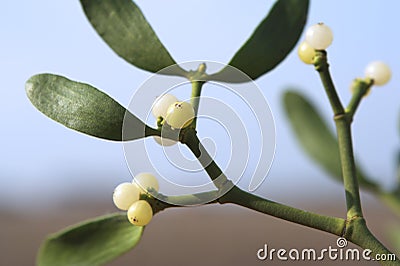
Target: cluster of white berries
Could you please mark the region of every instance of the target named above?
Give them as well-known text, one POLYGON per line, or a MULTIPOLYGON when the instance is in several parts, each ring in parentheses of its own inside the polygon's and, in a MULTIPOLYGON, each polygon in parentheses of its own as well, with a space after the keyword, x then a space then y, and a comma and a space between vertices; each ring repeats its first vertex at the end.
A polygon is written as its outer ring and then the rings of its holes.
MULTIPOLYGON (((170 94, 165 94, 158 97, 155 101, 152 108, 152 113, 155 118, 163 117, 164 121, 174 129, 180 129, 189 126, 192 122, 195 116, 195 112, 191 104, 183 101, 179 101, 174 95, 170 94)), ((158 144, 165 146, 170 146, 176 144, 176 141, 168 139, 164 139, 157 136, 156 135, 155 140, 158 144)))
POLYGON ((153 174, 149 173, 140 173, 130 182, 125 182, 118 185, 115 189, 113 195, 113 201, 116 207, 122 210, 127 211, 127 216, 129 221, 133 224, 139 226, 144 226, 148 224, 152 218, 153 212, 151 205, 145 200, 140 200, 140 195, 148 193, 149 190, 158 191, 159 189, 159 185, 157 179, 153 174))
MULTIPOLYGON (((298 48, 298 56, 304 63, 309 64, 313 64, 315 55, 317 50, 324 50, 330 46, 333 40, 333 35, 332 31, 328 26, 323 23, 319 23, 309 27, 306 31, 305 41, 301 42, 298 48)), ((380 61, 374 61, 367 65, 365 72, 365 77, 373 80, 374 84, 380 86, 386 84, 390 80, 391 76, 391 71, 388 65, 380 61)))
POLYGON ((324 50, 332 44, 333 38, 333 34, 331 30, 328 26, 323 23, 319 23, 309 27, 306 32, 306 36, 305 40, 299 45, 298 50, 298 56, 304 63, 309 64, 313 64, 315 54, 315 50, 324 50))

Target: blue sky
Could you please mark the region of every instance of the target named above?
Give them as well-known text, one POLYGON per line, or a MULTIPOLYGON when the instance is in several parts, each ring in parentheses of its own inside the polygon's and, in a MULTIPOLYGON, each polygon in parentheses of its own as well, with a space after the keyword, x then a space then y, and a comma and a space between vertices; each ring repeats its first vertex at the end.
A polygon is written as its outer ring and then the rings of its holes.
MULTIPOLYGON (((3 12, 1 17, 0 70, 2 82, 0 102, 2 159, 0 163, 0 177, 3 190, 0 196, 0 206, 26 207, 27 201, 31 205, 49 204, 74 199, 77 195, 111 200, 112 190, 117 184, 130 178, 121 144, 103 141, 69 130, 45 117, 31 105, 25 94, 24 83, 32 75, 45 72, 60 74, 75 80, 86 82, 106 92, 124 105, 128 105, 133 92, 151 75, 130 65, 114 54, 95 32, 85 17, 78 1, 25 1, 8 1, 3 4, 3 12)), ((342 100, 347 103, 350 96, 349 85, 353 78, 362 76, 366 65, 372 60, 383 60, 391 66, 393 74, 391 82, 384 87, 376 87, 362 104, 354 123, 354 144, 359 161, 368 172, 388 188, 395 182, 394 156, 399 146, 398 124, 400 107, 399 88, 400 80, 398 76, 400 72, 398 49, 400 41, 396 22, 400 5, 398 1, 326 1, 312 1, 307 26, 323 21, 333 29, 335 42, 328 49, 332 75, 342 100)), ((245 1, 211 0, 190 3, 182 0, 170 1, 147 1, 141 0, 136 2, 160 38, 177 62, 204 60, 228 62, 235 52, 250 35, 253 30, 267 13, 273 1, 259 1, 246 6, 245 1)), ((255 193, 280 201, 294 201, 298 199, 318 198, 322 196, 343 197, 343 192, 340 186, 329 179, 325 173, 304 155, 294 138, 282 109, 281 98, 284 88, 297 87, 316 103, 326 118, 331 118, 329 105, 314 69, 300 62, 293 51, 286 60, 272 72, 255 81, 266 96, 275 118, 277 142, 275 159, 269 177, 255 193)))

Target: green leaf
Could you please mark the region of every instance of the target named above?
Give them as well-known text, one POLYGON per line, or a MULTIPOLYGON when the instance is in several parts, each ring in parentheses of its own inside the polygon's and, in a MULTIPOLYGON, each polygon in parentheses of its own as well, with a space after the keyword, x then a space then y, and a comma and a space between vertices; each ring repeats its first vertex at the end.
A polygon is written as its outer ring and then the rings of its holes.
MULTIPOLYGON (((152 28, 149 24, 136 4, 131 0, 81 0, 81 4, 87 17, 94 28, 97 32, 110 47, 116 53, 128 62, 142 69, 152 72, 157 72, 166 67, 177 64, 163 45, 152 28)), ((185 71, 176 65, 175 67, 169 69, 169 73, 162 73, 167 74, 185 76, 185 71)))
POLYGON ((393 248, 395 250, 396 250, 398 254, 400 251, 400 226, 398 225, 392 225, 386 227, 386 234, 390 241, 392 242, 393 248))
POLYGON ((398 128, 398 133, 400 136, 400 117, 399 115, 398 122, 398 126, 397 124, 398 128))
MULTIPOLYGON (((287 91, 284 95, 284 107, 288 118, 291 123, 292 128, 297 138, 305 152, 316 162, 318 163, 333 177, 342 182, 342 175, 338 144, 336 136, 331 131, 326 123, 318 113, 317 109, 304 97, 300 94, 294 91, 287 91)), ((358 166, 357 171, 359 182, 364 188, 374 190, 379 190, 379 186, 366 177, 362 170, 358 166)))
POLYGON ((400 150, 397 150, 396 159, 395 161, 397 169, 397 174, 396 172, 397 178, 397 188, 396 186, 397 192, 398 190, 400 194, 400 150))
MULTIPOLYGON (((256 79, 274 68, 282 61, 286 58, 297 42, 303 30, 307 18, 309 2, 308 0, 279 0, 274 5, 266 18, 260 23, 251 36, 230 61, 229 65, 237 68, 248 75, 252 79, 256 79)), ((210 76, 210 79, 229 82, 247 82, 243 78, 234 74, 228 66, 217 73, 210 76)))
POLYGON ((398 216, 400 217, 400 192, 399 187, 398 187, 391 191, 380 191, 382 192, 377 194, 381 200, 383 202, 398 216))
POLYGON ((64 77, 51 74, 40 74, 32 77, 27 81, 25 87, 27 95, 30 100, 35 107, 50 118, 72 129, 97 137, 109 140, 121 141, 122 139, 127 140, 131 140, 144 137, 152 129, 148 127, 139 119, 128 111, 109 96, 93 87, 87 84, 72 81, 64 77), (122 137, 123 122, 128 123, 130 129, 129 134, 122 137))
POLYGON ((37 266, 68 266, 72 265, 77 266, 81 265, 84 266, 98 265, 106 263, 128 251, 137 245, 142 235, 143 227, 138 227, 129 223, 125 214, 117 213, 118 214, 107 215, 72 226, 64 230, 49 236, 41 246, 38 254, 37 261, 37 266))

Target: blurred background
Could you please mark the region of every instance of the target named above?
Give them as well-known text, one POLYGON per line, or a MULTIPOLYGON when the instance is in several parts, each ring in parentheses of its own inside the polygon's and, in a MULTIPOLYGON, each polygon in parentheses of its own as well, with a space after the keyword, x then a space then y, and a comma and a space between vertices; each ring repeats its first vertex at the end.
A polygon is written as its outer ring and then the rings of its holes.
MULTIPOLYGON (((25 95, 24 84, 31 75, 46 72, 60 74, 71 79, 88 83, 106 92, 127 107, 134 92, 151 74, 131 66, 115 54, 96 33, 87 20, 78 1, 18 1, 3 2, 0 33, 0 74, 2 82, 0 102, 1 124, 0 138, 1 146, 0 174, 1 182, 0 205, 0 265, 32 265, 40 243, 47 234, 84 219, 115 211, 111 199, 113 190, 116 185, 131 178, 124 156, 122 144, 104 141, 75 132, 47 118, 34 108, 25 95)), ((390 83, 383 87, 376 87, 362 103, 353 126, 355 150, 358 160, 368 173, 387 188, 393 187, 396 181, 395 157, 399 146, 399 64, 398 49, 400 41, 396 22, 400 5, 398 1, 327 1, 311 1, 307 26, 323 21, 334 31, 334 41, 328 52, 332 75, 342 100, 347 103, 350 97, 349 85, 354 78, 363 76, 365 66, 372 60, 382 60, 391 66, 393 75, 390 83)), ((125 265, 136 260, 141 265, 153 265, 157 262, 150 252, 157 252, 166 264, 192 264, 226 265, 240 261, 249 264, 258 264, 255 253, 265 242, 285 247, 318 246, 336 241, 331 236, 233 206, 210 206, 185 210, 173 210, 160 214, 148 228, 139 247, 113 264, 125 265), (222 253, 216 252, 218 246, 224 248, 222 253)), ((303 153, 292 133, 281 103, 283 91, 287 88, 297 88, 312 99, 327 119, 331 118, 329 103, 313 67, 302 64, 294 50, 276 69, 256 81, 268 100, 275 119, 276 131, 276 149, 275 158, 267 179, 254 193, 264 197, 305 209, 342 217, 345 213, 344 193, 341 185, 331 179, 303 153)), ((196 1, 192 3, 180 0, 164 2, 137 0, 136 2, 153 28, 176 61, 207 60, 227 63, 269 11, 274 1, 259 1, 249 5, 242 1, 196 1)), ((363 193, 364 209, 372 229, 376 231, 384 243, 389 243, 384 229, 397 221, 387 208, 367 193, 363 193)))

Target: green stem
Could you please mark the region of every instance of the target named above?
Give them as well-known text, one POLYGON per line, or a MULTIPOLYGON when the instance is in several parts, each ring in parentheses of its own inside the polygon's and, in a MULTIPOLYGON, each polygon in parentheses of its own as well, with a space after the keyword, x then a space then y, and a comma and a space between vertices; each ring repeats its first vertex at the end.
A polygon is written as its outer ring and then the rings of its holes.
POLYGON ((315 63, 315 67, 319 74, 334 113, 337 132, 340 157, 342 169, 343 181, 345 190, 347 210, 347 217, 351 219, 352 217, 357 216, 362 217, 362 212, 358 181, 356 173, 355 163, 352 143, 351 130, 351 120, 346 113, 338 96, 329 71, 329 65, 327 61, 327 55, 325 51, 317 51, 315 63))
POLYGON ((215 191, 204 192, 195 194, 185 195, 171 196, 167 196, 159 194, 155 197, 146 194, 141 196, 152 205, 153 211, 155 214, 165 209, 173 207, 180 207, 200 205, 208 204, 217 203, 217 200, 210 201, 210 199, 217 199, 219 195, 218 194, 219 192, 215 190, 215 191))
POLYGON ((235 186, 227 193, 219 199, 219 203, 233 203, 256 211, 299 224, 327 232, 339 236, 343 233, 345 226, 345 220, 340 218, 321 215, 292 207, 262 198, 250 193, 246 192, 235 186))
MULTIPOLYGON (((325 51, 317 51, 315 63, 315 67, 319 74, 334 113, 334 118, 336 125, 343 180, 346 195, 347 215, 344 237, 363 248, 371 250, 373 256, 380 254, 390 254, 390 252, 369 230, 363 217, 357 176, 352 142, 351 125, 354 114, 359 105, 361 100, 372 84, 370 80, 362 81, 358 81, 355 85, 355 93, 345 112, 338 96, 329 71, 329 65, 327 61, 327 56, 325 51)), ((400 262, 394 261, 379 261, 384 265, 399 265, 400 262)))
MULTIPOLYGON (((214 190, 216 191, 212 191, 195 194, 180 196, 170 196, 166 197, 166 201, 169 202, 174 202, 174 204, 184 206, 202 205, 206 201, 210 199, 214 199, 218 198, 218 191, 214 190)), ((207 202, 207 204, 216 203, 218 202, 214 200, 215 201, 211 201, 207 202)))
POLYGON ((365 219, 361 217, 358 217, 353 220, 349 221, 344 237, 351 240, 353 243, 358 245, 364 249, 364 251, 368 249, 372 253, 367 255, 372 259, 379 258, 375 256, 382 256, 380 255, 388 256, 392 256, 390 260, 383 261, 383 260, 379 261, 380 264, 390 266, 396 266, 400 265, 400 262, 396 255, 387 249, 371 232, 367 227, 365 219))
POLYGON ((343 232, 345 223, 343 219, 319 215, 317 214, 308 212, 288 206, 265 199, 259 197, 241 190, 230 182, 208 153, 205 148, 201 143, 196 134, 195 130, 189 130, 185 132, 184 142, 197 158, 213 181, 222 196, 217 201, 221 203, 233 203, 267 214, 289 221, 339 235, 343 232))
POLYGON ((153 206, 154 214, 168 208, 203 204, 203 199, 217 198, 217 200, 206 203, 209 204, 218 203, 222 204, 231 203, 238 205, 266 214, 292 222, 320 230, 339 236, 343 234, 347 222, 343 219, 335 217, 325 216, 309 212, 272 201, 257 196, 244 191, 234 185, 231 190, 221 197, 218 198, 218 190, 190 195, 174 196, 169 196, 157 195, 161 200, 151 197, 145 199, 153 206), (167 203, 169 202, 174 202, 174 204, 167 203))
POLYGON ((195 112, 195 118, 194 118, 192 123, 192 127, 196 128, 198 110, 199 108, 200 99, 202 87, 206 81, 207 79, 207 74, 205 73, 206 69, 206 65, 207 64, 203 63, 202 64, 201 63, 196 71, 192 71, 190 72, 188 77, 191 82, 192 85, 191 102, 195 112))
POLYGON ((346 195, 347 213, 347 217, 350 218, 357 216, 358 218, 363 216, 362 212, 358 181, 356 174, 354 155, 352 143, 351 130, 350 123, 345 114, 340 115, 335 117, 338 139, 340 157, 341 161, 343 180, 346 195))
POLYGON ((202 87, 205 82, 206 81, 192 80, 191 82, 192 86, 191 103, 194 109, 195 113, 195 118, 193 119, 192 126, 196 129, 197 117, 199 107, 201 91, 202 87))
POLYGON ((198 138, 195 129, 189 128, 184 131, 181 142, 187 145, 188 147, 197 158, 221 194, 223 194, 232 187, 232 184, 227 178, 213 159, 206 150, 198 138))
POLYGON ((344 113, 344 109, 337 93, 330 74, 329 69, 329 65, 327 61, 327 56, 326 51, 321 50, 317 50, 319 51, 316 51, 315 61, 314 62, 315 68, 318 72, 324 88, 328 96, 328 98, 331 104, 331 106, 335 115, 338 115, 344 113))
POLYGON ((366 80, 362 79, 357 79, 353 82, 352 87, 352 89, 353 95, 347 107, 346 108, 346 113, 347 113, 350 120, 353 120, 354 115, 362 99, 369 91, 373 83, 370 79, 366 80))

